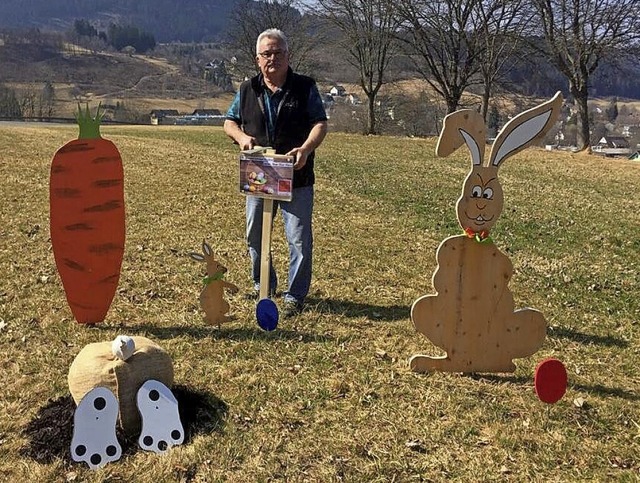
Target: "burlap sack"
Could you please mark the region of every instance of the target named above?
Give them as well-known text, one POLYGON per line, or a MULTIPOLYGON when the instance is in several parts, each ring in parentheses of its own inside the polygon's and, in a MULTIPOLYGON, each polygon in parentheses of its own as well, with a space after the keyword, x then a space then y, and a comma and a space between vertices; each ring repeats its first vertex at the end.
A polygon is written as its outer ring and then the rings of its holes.
POLYGON ((84 395, 96 387, 105 387, 111 390, 119 401, 119 424, 128 435, 133 436, 139 434, 141 427, 141 421, 136 402, 137 392, 144 382, 150 379, 158 380, 171 389, 173 382, 173 367, 171 358, 162 348, 147 338, 134 336, 135 351, 131 357, 124 362, 112 354, 112 342, 102 342, 89 344, 83 348, 74 360, 70 367, 68 377, 69 388, 76 405, 80 402, 84 395))

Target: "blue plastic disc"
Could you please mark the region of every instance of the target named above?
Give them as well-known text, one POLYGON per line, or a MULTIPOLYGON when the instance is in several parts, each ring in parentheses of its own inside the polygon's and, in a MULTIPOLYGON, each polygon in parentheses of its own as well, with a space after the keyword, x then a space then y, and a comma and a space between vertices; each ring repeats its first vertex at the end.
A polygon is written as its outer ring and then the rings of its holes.
POLYGON ((266 298, 259 301, 256 306, 256 316, 258 324, 264 331, 273 331, 277 326, 279 318, 279 314, 277 306, 271 299, 266 298))

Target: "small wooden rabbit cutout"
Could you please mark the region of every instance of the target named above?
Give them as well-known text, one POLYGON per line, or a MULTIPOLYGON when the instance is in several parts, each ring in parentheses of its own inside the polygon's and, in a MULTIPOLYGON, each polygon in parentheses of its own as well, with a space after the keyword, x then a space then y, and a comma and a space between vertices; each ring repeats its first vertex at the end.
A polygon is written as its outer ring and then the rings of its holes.
POLYGON ((465 142, 471 153, 472 168, 464 183, 462 193, 456 204, 458 220, 465 234, 447 238, 440 244, 436 255, 438 264, 432 280, 436 294, 419 297, 412 305, 411 318, 416 330, 446 352, 445 356, 414 355, 410 361, 410 368, 415 372, 440 371, 469 373, 474 372, 512 372, 516 369, 512 359, 532 355, 541 347, 546 334, 546 321, 539 311, 527 308, 514 311, 514 301, 507 285, 514 271, 510 259, 496 247, 489 236, 489 232, 501 213, 503 206, 503 192, 498 177, 498 169, 505 159, 524 149, 546 133, 556 121, 562 104, 562 98, 559 91, 551 100, 520 114, 507 123, 498 135, 492 147, 488 163, 483 163, 485 143, 485 125, 480 114, 472 110, 458 111, 446 116, 436 150, 438 156, 447 157, 465 142))
POLYGON ((204 279, 204 287, 200 295, 200 304, 205 314, 205 320, 208 324, 220 326, 222 322, 226 322, 232 319, 230 316, 226 315, 230 308, 229 304, 224 298, 224 290, 225 288, 235 293, 239 290, 237 286, 223 280, 223 276, 227 272, 227 268, 218 262, 215 258, 212 250, 205 240, 202 242, 203 253, 191 253, 190 256, 195 260, 206 263, 206 276, 204 279))

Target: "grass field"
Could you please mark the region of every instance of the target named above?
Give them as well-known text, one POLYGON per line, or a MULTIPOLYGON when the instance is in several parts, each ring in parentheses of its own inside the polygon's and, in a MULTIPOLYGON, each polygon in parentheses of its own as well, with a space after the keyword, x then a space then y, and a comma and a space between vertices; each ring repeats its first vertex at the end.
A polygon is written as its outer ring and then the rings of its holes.
MULTIPOLYGON (((104 127, 103 135, 118 144, 125 166, 127 242, 118 292, 105 322, 94 327, 79 326, 71 317, 55 267, 48 230, 48 173, 54 151, 77 134, 72 126, 0 127, 0 364, 3 386, 0 398, 0 480, 6 481, 134 481, 138 482, 283 481, 637 481, 640 477, 640 378, 637 365, 640 354, 640 163, 530 149, 508 160, 501 170, 506 205, 491 237, 510 258, 516 271, 510 285, 517 307, 531 306, 544 312, 549 326, 543 348, 532 357, 517 360, 515 374, 415 374, 408 370, 408 358, 417 353, 438 353, 427 339, 414 331, 408 313, 415 298, 431 292, 436 250, 442 239, 460 232, 453 209, 470 162, 464 148, 447 159, 434 158, 434 140, 330 134, 317 155, 314 279, 306 313, 281 322, 276 332, 265 333, 256 326, 253 303, 242 296, 251 289, 244 240, 243 199, 236 188, 236 150, 219 128, 177 127, 104 127), (24 456, 25 428, 48 402, 68 395, 67 371, 76 354, 88 343, 111 340, 120 334, 143 335, 159 343, 173 357, 176 384, 187 385, 215 402, 216 414, 187 443, 162 456, 138 450, 96 472, 62 457, 45 464, 24 456), (226 295, 236 319, 220 328, 205 326, 198 302, 203 267, 187 256, 199 248, 205 237, 229 269, 226 279, 242 288, 238 295, 226 295), (566 397, 552 407, 538 401, 532 384, 535 365, 549 355, 563 360, 570 376, 566 397)), ((276 220, 273 244, 275 264, 284 283, 287 256, 280 219, 276 220)))

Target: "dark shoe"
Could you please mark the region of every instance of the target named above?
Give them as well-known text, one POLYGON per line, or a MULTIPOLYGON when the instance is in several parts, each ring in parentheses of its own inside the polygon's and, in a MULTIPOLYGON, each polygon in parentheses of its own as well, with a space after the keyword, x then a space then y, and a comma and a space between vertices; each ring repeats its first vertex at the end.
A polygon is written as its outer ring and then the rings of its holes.
POLYGON ((303 303, 292 300, 286 300, 283 307, 282 314, 283 318, 287 318, 294 317, 300 314, 303 310, 303 303))

